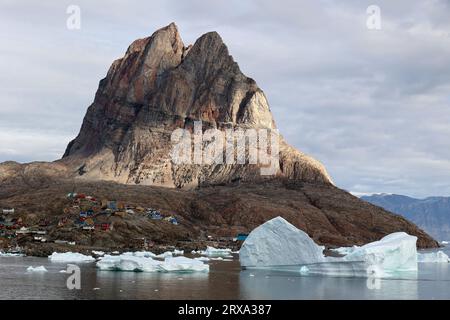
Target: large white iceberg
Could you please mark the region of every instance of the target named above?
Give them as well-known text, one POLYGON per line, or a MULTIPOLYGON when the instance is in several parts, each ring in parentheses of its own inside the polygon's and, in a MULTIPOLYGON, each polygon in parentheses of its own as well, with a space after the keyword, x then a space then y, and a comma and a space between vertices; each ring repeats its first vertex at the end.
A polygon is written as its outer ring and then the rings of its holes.
POLYGON ((282 266, 301 265, 324 262, 323 247, 318 245, 304 232, 298 229, 281 217, 277 217, 254 229, 245 240, 239 252, 239 257, 242 267, 263 267, 282 266))
POLYGON ((450 261, 449 256, 442 251, 441 251, 436 252, 418 253, 418 262, 421 263, 449 263, 450 261))
POLYGON ((70 262, 75 263, 94 262, 95 260, 96 259, 91 256, 89 256, 78 253, 74 253, 70 252, 62 253, 53 252, 53 254, 48 257, 52 262, 65 263, 66 263, 70 262))
POLYGON ((383 276, 393 273, 408 271, 417 271, 417 246, 416 248, 417 237, 409 235, 404 232, 398 232, 384 236, 381 240, 370 243, 356 249, 342 259, 349 262, 354 262, 363 261, 366 271, 368 275, 383 276))
POLYGON ((138 256, 131 254, 121 254, 123 255, 116 256, 106 255, 97 262, 97 266, 100 270, 117 271, 151 272, 190 272, 209 271, 209 266, 201 261, 184 257, 166 257, 164 261, 155 260, 151 257, 138 256))
POLYGON ((240 251, 240 262, 243 267, 264 268, 277 268, 289 270, 296 270, 303 273, 339 276, 388 276, 400 272, 417 272, 417 252, 416 245, 417 237, 401 232, 390 234, 379 240, 360 247, 355 246, 336 250, 338 253, 347 254, 343 257, 323 257, 323 247, 316 244, 307 234, 280 217, 278 217, 267 222, 253 230, 244 243, 240 251))

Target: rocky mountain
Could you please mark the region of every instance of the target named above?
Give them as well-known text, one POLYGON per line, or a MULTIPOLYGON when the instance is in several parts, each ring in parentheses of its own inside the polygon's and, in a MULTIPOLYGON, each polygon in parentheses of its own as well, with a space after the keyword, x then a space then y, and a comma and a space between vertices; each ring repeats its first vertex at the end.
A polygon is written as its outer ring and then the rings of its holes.
MULTIPOLYGON (((246 233, 273 217, 281 216, 310 235, 318 243, 330 246, 358 245, 377 240, 389 233, 403 231, 418 237, 418 246, 422 248, 437 247, 437 242, 406 219, 363 201, 336 187, 321 163, 288 145, 283 138, 279 137, 279 151, 273 176, 262 176, 260 170, 265 164, 174 164, 171 155, 172 147, 171 136, 175 129, 184 129, 188 132, 196 132, 195 122, 202 120, 201 132, 213 128, 220 130, 260 129, 275 130, 276 126, 264 93, 253 80, 242 73, 219 35, 213 31, 203 35, 191 46, 185 46, 174 23, 146 38, 137 40, 130 45, 124 57, 115 61, 100 84, 93 103, 88 109, 78 136, 68 145, 63 158, 51 163, 38 162, 26 164, 8 162, 0 164, 0 206, 18 208, 17 213, 26 225, 42 218, 57 224, 67 202, 66 192, 88 193, 97 197, 122 201, 133 205, 157 208, 180 219, 181 226, 169 226, 135 215, 125 218, 111 217, 116 227, 114 232, 88 237, 72 228, 62 235, 57 227, 49 227, 49 231, 58 239, 64 238, 85 245, 125 246, 129 239, 146 237, 158 242, 172 245, 178 240, 194 242, 208 235, 235 236, 237 232, 246 233)), ((258 151, 265 150, 258 139, 258 151)))
POLYGON ((407 196, 392 194, 374 194, 374 195, 360 197, 364 200, 390 211, 401 215, 413 222, 437 239, 441 241, 446 241, 450 240, 450 197, 430 197, 423 199, 412 198, 407 196))
MULTIPOLYGON (((192 129, 194 121, 202 120, 203 129, 216 128, 221 130, 242 128, 275 129, 275 123, 264 93, 253 80, 242 73, 217 32, 204 33, 193 45, 185 46, 174 23, 170 25, 157 31, 150 37, 133 41, 124 57, 115 61, 110 68, 106 77, 101 81, 93 103, 89 108, 78 136, 67 147, 62 162, 77 170, 82 178, 110 180, 122 183, 182 187, 229 182, 235 180, 257 180, 261 178, 259 165, 174 165, 170 156, 172 145, 170 138, 173 131, 178 128, 192 129)), ((280 145, 280 162, 276 172, 278 176, 307 181, 332 183, 322 163, 294 149, 281 138, 280 145)))

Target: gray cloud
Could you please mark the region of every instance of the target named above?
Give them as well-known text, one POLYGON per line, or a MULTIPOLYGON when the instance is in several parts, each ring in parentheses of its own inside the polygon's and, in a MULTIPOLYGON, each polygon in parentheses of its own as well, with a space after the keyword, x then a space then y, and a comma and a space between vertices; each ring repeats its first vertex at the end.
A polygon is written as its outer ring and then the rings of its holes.
POLYGON ((449 90, 450 84, 450 6, 447 1, 377 1, 382 13, 382 30, 376 31, 366 29, 366 8, 372 1, 348 1, 344 3, 327 1, 199 1, 84 1, 76 1, 82 11, 82 30, 70 31, 66 29, 66 7, 74 1, 49 1, 44 4, 30 1, 3 1, 0 5, 0 37, 2 41, 0 58, 0 161, 9 160, 25 161, 52 160, 61 156, 68 141, 77 134, 87 107, 93 99, 98 82, 105 74, 112 61, 121 56, 134 39, 147 36, 156 29, 173 21, 177 22, 185 43, 192 43, 200 35, 211 30, 218 31, 245 73, 256 79, 266 93, 279 128, 289 142, 324 163, 338 186, 359 193, 392 192, 420 196, 450 194, 449 90))

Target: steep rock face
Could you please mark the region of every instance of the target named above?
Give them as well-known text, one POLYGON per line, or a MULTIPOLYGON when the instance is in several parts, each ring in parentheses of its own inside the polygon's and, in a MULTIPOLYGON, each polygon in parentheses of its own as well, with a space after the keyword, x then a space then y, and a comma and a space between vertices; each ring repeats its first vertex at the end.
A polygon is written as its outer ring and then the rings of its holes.
MULTIPOLYGON (((194 121, 202 120, 203 129, 216 128, 221 130, 242 128, 271 129, 276 128, 266 97, 254 80, 247 77, 242 73, 219 35, 213 31, 202 36, 191 46, 185 47, 174 23, 155 32, 151 37, 137 40, 130 45, 124 57, 113 62, 105 79, 101 80, 94 102, 89 108, 78 136, 68 146, 61 162, 71 167, 74 175, 81 178, 109 180, 131 184, 159 185, 173 187, 182 187, 221 183, 239 180, 255 181, 261 179, 259 164, 247 165, 220 164, 206 165, 173 164, 170 154, 172 147, 170 136, 176 128, 186 128, 192 130, 194 121)), ((322 165, 317 161, 291 147, 281 137, 280 142, 280 161, 275 175, 290 179, 323 183, 331 183, 331 179, 322 165)))

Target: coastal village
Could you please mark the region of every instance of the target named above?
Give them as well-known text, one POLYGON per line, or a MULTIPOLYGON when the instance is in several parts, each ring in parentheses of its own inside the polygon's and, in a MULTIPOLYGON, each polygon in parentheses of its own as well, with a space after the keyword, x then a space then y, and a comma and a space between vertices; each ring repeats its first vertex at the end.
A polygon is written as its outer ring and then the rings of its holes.
MULTIPOLYGON (((115 230, 115 224, 128 220, 133 221, 143 221, 147 220, 160 224, 168 224, 175 227, 180 225, 179 217, 175 214, 163 212, 158 209, 128 204, 122 201, 103 199, 99 199, 89 194, 71 192, 66 195, 66 204, 59 215, 52 217, 47 216, 27 222, 16 208, 2 208, 0 215, 0 249, 7 252, 15 253, 23 251, 23 246, 31 246, 33 250, 32 254, 36 254, 41 249, 52 244, 68 250, 82 251, 77 239, 89 237, 101 237, 105 233, 113 234, 115 230)), ((239 234, 232 238, 222 238, 218 239, 209 235, 200 243, 195 243, 192 239, 189 247, 194 249, 208 245, 230 245, 234 247, 239 246, 245 239, 247 235, 239 234)), ((127 248, 138 249, 147 249, 151 248, 162 251, 172 246, 158 246, 150 239, 144 237, 138 238, 130 237, 127 248)), ((104 249, 102 246, 97 248, 104 249)))

